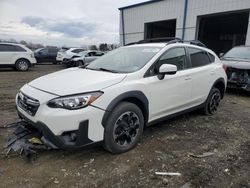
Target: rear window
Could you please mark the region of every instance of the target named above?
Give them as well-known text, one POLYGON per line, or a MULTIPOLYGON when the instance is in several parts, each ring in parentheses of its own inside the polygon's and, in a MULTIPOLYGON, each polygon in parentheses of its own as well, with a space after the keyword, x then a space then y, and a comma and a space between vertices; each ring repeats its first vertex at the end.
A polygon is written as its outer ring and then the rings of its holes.
POLYGON ((195 48, 188 48, 188 49, 190 56, 192 67, 198 67, 206 65, 210 63, 211 61, 209 57, 207 52, 203 50, 195 48))
POLYGON ((70 49, 68 48, 62 48, 58 51, 60 52, 64 52, 70 49))
POLYGON ((84 49, 75 49, 71 51, 74 53, 78 53, 84 51, 84 49))

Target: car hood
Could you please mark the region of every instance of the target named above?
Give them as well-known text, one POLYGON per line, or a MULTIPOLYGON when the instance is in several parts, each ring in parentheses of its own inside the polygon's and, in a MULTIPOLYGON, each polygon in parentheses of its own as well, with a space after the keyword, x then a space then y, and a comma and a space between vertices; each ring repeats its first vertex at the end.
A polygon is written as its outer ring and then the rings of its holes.
POLYGON ((229 60, 222 60, 221 62, 229 67, 231 67, 239 69, 250 69, 250 62, 244 61, 229 60))
POLYGON ((109 87, 122 81, 126 76, 126 74, 118 74, 100 71, 96 71, 87 69, 79 68, 71 68, 65 70, 46 75, 36 79, 27 84, 30 86, 43 91, 61 96, 81 93, 101 90, 105 88, 109 87))

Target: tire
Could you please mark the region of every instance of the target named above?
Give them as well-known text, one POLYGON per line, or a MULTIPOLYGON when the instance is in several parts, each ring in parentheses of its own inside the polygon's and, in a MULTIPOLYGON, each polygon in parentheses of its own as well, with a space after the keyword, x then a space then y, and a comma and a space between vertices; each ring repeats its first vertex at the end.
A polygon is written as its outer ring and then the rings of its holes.
POLYGON ((213 87, 210 92, 205 104, 204 108, 203 109, 203 113, 206 115, 213 115, 217 112, 221 99, 221 93, 219 89, 214 87, 213 87))
POLYGON ((19 59, 15 64, 15 66, 16 70, 21 71, 28 71, 30 66, 30 64, 28 60, 24 59, 19 59))
POLYGON ((142 112, 139 107, 132 103, 126 102, 122 102, 117 106, 113 109, 105 124, 104 139, 104 148, 108 151, 115 154, 123 153, 135 147, 137 144, 141 136, 142 136, 144 124, 144 118, 142 112))

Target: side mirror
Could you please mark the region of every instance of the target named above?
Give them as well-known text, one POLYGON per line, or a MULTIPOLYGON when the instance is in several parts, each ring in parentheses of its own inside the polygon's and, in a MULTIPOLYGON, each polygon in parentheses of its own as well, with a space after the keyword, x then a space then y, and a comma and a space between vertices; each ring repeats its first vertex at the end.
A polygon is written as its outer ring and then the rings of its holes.
POLYGON ((219 56, 220 58, 223 57, 224 53, 220 53, 219 56))
POLYGON ((160 66, 159 71, 158 77, 160 81, 161 80, 164 79, 165 75, 172 75, 176 74, 177 70, 177 66, 170 64, 164 64, 160 66))

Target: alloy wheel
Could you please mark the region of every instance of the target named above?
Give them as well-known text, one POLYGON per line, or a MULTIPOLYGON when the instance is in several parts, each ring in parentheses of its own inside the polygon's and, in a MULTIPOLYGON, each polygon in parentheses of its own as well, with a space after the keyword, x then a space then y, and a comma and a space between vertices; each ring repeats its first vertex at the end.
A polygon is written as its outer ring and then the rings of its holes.
POLYGON ((20 70, 24 71, 28 69, 28 65, 29 66, 27 62, 22 60, 23 61, 19 61, 18 66, 19 70, 20 70))
POLYGON ((114 140, 118 145, 123 146, 127 146, 132 144, 137 136, 138 136, 139 127, 140 123, 138 115, 136 113, 129 111, 131 112, 126 112, 121 115, 117 120, 114 127, 113 136, 114 140))
POLYGON ((209 106, 209 110, 211 114, 217 113, 216 112, 218 109, 221 99, 220 93, 218 92, 216 92, 212 95, 211 100, 209 106))

